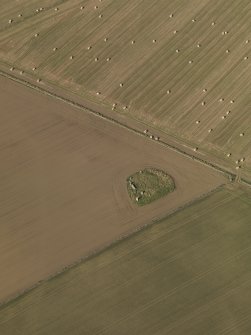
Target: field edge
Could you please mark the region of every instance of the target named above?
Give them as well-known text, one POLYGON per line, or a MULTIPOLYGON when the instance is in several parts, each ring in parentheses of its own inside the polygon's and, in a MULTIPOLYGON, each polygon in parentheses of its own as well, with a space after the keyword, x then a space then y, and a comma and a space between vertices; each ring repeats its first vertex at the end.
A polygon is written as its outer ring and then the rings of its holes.
POLYGON ((0 302, 0 310, 3 309, 10 304, 20 299, 34 290, 39 286, 64 274, 82 264, 98 256, 102 253, 115 247, 122 242, 123 242, 144 231, 152 227, 153 225, 162 223, 164 221, 172 217, 182 211, 205 200, 214 194, 221 191, 226 189, 227 184, 221 184, 213 189, 205 193, 177 208, 171 211, 166 215, 162 217, 153 220, 128 231, 127 233, 120 235, 114 240, 99 248, 94 250, 70 264, 64 267, 60 270, 43 279, 38 281, 32 286, 24 290, 4 301, 0 302))

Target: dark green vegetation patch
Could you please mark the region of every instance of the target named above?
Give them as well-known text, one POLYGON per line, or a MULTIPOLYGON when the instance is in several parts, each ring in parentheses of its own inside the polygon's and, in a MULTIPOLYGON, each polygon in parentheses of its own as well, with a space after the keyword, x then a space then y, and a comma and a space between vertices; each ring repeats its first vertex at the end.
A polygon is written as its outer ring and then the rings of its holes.
POLYGON ((130 176, 127 180, 127 187, 129 195, 133 201, 142 206, 150 203, 155 200, 167 195, 167 194, 171 192, 175 189, 175 185, 173 180, 168 174, 163 171, 157 169, 151 168, 147 168, 140 171, 130 176))

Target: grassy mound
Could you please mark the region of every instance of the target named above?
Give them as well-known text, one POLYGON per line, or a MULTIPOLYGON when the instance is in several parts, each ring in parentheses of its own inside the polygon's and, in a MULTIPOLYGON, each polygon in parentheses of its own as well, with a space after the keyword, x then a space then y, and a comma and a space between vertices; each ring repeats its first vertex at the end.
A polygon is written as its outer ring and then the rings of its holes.
POLYGON ((175 185, 173 179, 167 174, 163 171, 157 169, 151 168, 146 168, 146 169, 139 171, 127 178, 127 187, 129 195, 134 202, 141 206, 148 204, 166 195, 171 192, 175 189, 175 185))

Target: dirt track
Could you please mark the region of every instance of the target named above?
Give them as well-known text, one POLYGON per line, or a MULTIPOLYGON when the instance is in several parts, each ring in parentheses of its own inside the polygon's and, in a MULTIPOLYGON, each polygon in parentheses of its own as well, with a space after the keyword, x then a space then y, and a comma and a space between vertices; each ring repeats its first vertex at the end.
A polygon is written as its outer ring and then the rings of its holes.
POLYGON ((216 172, 155 143, 101 119, 73 108, 51 98, 37 93, 7 79, 0 78, 1 121, 0 138, 0 182, 1 186, 0 197, 0 301, 7 299, 88 253, 136 227, 166 214, 170 211, 215 187, 226 180, 216 172), (165 198, 143 208, 138 208, 131 203, 127 193, 125 180, 128 175, 147 166, 151 166, 163 169, 175 179, 177 190, 165 198))

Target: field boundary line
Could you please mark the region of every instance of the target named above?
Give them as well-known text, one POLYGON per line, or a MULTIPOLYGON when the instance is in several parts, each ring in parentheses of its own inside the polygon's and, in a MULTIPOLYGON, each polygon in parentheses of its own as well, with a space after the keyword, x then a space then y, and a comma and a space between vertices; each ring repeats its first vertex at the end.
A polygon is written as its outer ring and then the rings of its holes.
MULTIPOLYGON (((83 110, 88 113, 96 116, 109 122, 117 125, 140 136, 147 138, 150 140, 149 136, 142 131, 127 125, 122 122, 95 110, 91 108, 87 107, 80 103, 74 101, 68 98, 62 96, 56 93, 54 93, 47 89, 36 85, 31 83, 27 80, 21 79, 2 70, 0 70, 0 75, 13 81, 23 85, 43 94, 52 97, 61 101, 76 108, 83 110)), ((232 181, 236 180, 236 175, 230 171, 211 162, 209 162, 203 159, 190 154, 183 150, 160 139, 159 141, 151 140, 174 151, 188 158, 198 162, 219 172, 225 175, 232 181)), ((246 185, 251 186, 251 181, 244 180, 240 177, 240 182, 244 182, 246 185)))
POLYGON ((215 193, 222 191, 225 187, 226 184, 219 184, 216 188, 212 189, 207 192, 200 195, 192 200, 185 203, 179 207, 175 208, 165 215, 159 218, 157 217, 153 219, 147 223, 138 226, 120 235, 115 239, 97 248, 92 250, 88 253, 72 263, 66 266, 64 266, 59 270, 48 276, 40 280, 33 285, 23 290, 9 298, 1 302, 0 303, 0 310, 6 307, 11 303, 28 294, 39 286, 39 285, 54 279, 70 270, 87 261, 114 247, 121 242, 124 241, 145 230, 152 227, 153 225, 158 224, 169 218, 190 207, 206 199, 215 193))

